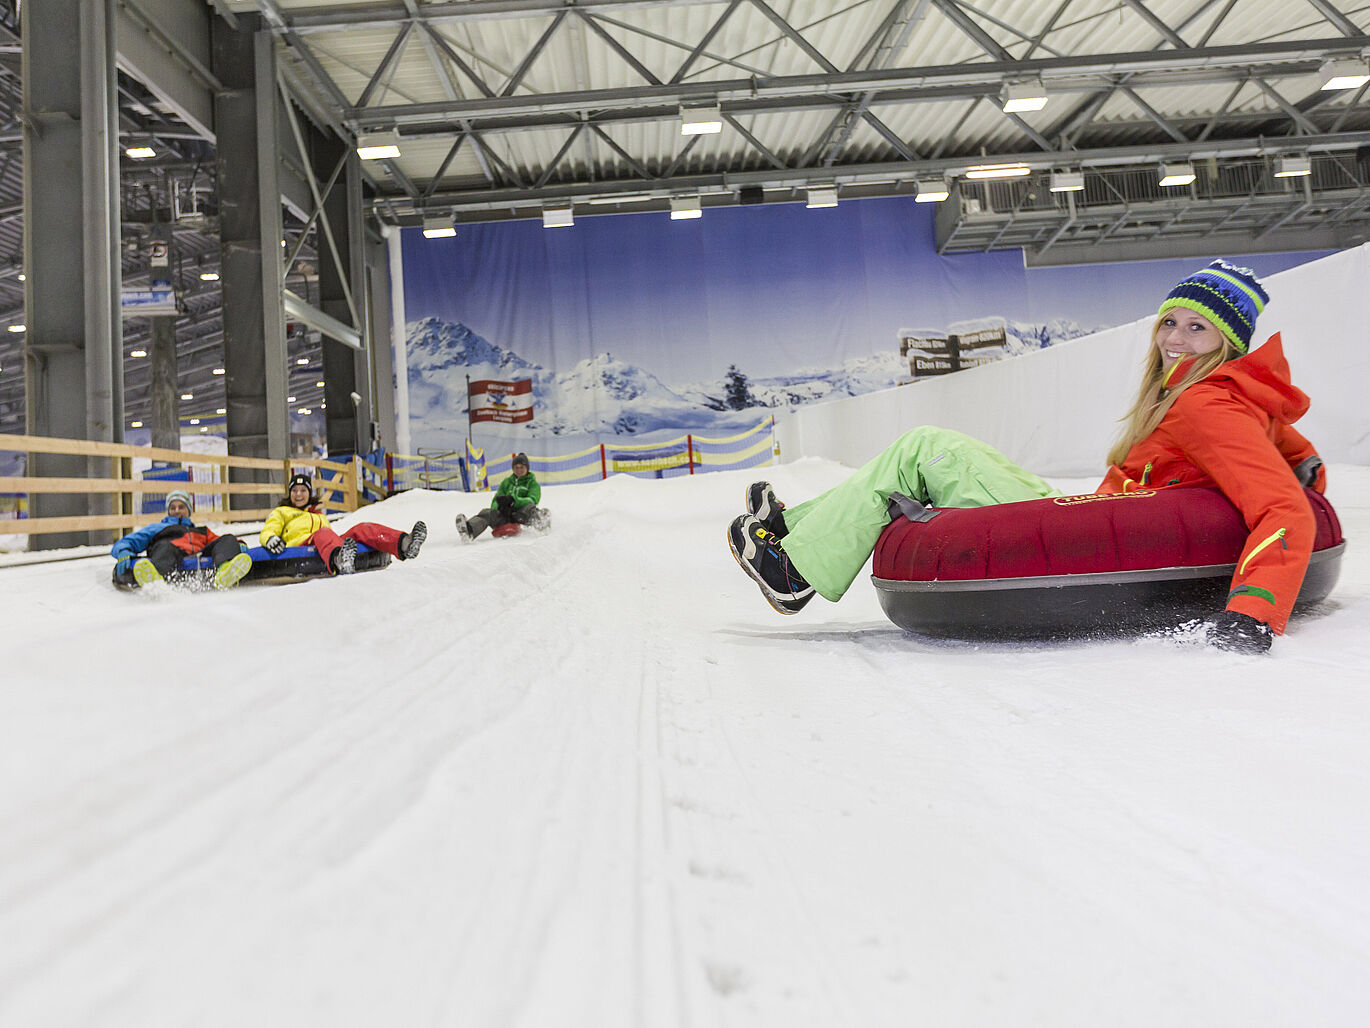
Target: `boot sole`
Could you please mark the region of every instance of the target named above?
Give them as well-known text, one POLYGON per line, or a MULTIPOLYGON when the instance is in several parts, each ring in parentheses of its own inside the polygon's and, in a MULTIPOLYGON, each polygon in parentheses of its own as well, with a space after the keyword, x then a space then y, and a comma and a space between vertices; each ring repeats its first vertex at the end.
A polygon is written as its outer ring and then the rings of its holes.
POLYGON ((795 615, 812 597, 812 592, 801 601, 786 600, 779 597, 768 587, 748 561, 745 560, 735 547, 731 531, 727 530, 727 534, 729 549, 738 565, 757 585, 768 603, 778 612, 785 615, 795 615), (797 601, 799 606, 793 606, 797 601))
POLYGON ((144 557, 135 562, 132 569, 134 578, 140 587, 146 587, 155 583, 165 582, 164 578, 150 559, 144 557))
POLYGON ((250 571, 252 564, 251 557, 245 553, 240 553, 223 564, 215 573, 213 577, 213 584, 216 589, 226 589, 234 586, 250 571))

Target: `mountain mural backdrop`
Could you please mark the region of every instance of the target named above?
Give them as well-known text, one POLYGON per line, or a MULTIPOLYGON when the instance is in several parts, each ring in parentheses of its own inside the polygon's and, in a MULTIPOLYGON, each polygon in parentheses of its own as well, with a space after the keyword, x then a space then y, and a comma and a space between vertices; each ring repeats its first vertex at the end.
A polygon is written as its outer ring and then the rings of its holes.
MULTIPOLYGON (((464 325, 429 316, 406 326, 411 437, 415 447, 457 448, 467 433, 467 379, 532 379, 535 415, 531 422, 518 425, 479 424, 475 433, 481 438, 499 437, 531 451, 555 455, 591 441, 627 436, 650 438, 653 433, 731 433, 753 425, 771 410, 785 410, 810 403, 891 388, 907 378, 908 364, 893 347, 882 353, 852 359, 835 368, 801 369, 790 375, 752 379, 738 366, 723 380, 667 385, 649 370, 605 352, 583 360, 559 374, 487 340, 464 325)), ((1093 332, 1063 318, 1044 323, 1008 323, 1008 355, 1017 355, 1093 332)))

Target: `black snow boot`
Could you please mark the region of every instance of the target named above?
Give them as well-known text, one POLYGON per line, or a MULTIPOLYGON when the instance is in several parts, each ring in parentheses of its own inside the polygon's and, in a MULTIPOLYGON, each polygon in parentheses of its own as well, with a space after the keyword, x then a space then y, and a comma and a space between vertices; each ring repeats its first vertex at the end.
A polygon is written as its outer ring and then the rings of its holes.
POLYGON ((341 545, 334 550, 330 558, 330 571, 336 575, 343 575, 355 573, 356 550, 357 546, 355 539, 347 538, 342 541, 341 545))
POLYGON ((779 539, 783 539, 788 532, 782 514, 785 506, 776 496, 769 482, 760 481, 751 484, 746 490, 746 511, 763 523, 769 532, 779 539))
POLYGON ((418 556, 422 545, 426 539, 427 533, 426 523, 420 520, 415 523, 410 532, 402 535, 398 544, 399 555, 401 560, 409 560, 418 556))
POLYGON ((728 538, 730 549, 739 565, 758 585, 769 603, 779 612, 785 614, 796 614, 813 598, 814 590, 792 564, 781 546, 780 541, 759 519, 750 515, 741 515, 729 525, 728 538))

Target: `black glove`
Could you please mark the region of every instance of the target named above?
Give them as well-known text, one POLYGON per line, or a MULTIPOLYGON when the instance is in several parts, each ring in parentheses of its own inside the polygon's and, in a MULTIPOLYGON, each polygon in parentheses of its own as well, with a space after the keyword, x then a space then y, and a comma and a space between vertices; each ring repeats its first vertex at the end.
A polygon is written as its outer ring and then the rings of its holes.
POLYGON ((501 495, 496 498, 496 503, 500 512, 506 515, 512 515, 515 507, 515 502, 513 496, 507 495, 501 495))
POLYGON ((1270 649, 1274 633, 1268 625, 1246 614, 1225 610, 1210 621, 1207 642, 1219 649, 1231 652, 1250 654, 1262 654, 1270 649))
POLYGON ((273 534, 265 543, 265 547, 272 555, 278 555, 282 553, 286 547, 283 539, 279 536, 273 534))

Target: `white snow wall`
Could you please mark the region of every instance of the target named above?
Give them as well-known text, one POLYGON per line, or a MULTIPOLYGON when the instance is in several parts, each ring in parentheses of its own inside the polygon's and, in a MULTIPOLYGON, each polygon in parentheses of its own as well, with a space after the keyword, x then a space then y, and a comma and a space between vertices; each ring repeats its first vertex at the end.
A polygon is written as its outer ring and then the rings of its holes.
MULTIPOLYGON (((1105 455, 1137 387, 1153 318, 1148 318, 1019 357, 898 388, 802 408, 775 418, 782 462, 808 456, 832 458, 853 467, 861 465, 909 428, 929 424, 955 429, 991 443, 1026 468, 1048 476, 1103 476, 1105 455)), ((1280 331, 1296 384, 1311 396, 1312 408, 1299 425, 1327 461, 1370 465, 1370 243, 1268 277, 1264 281, 1272 300, 1257 324, 1256 337, 1262 341, 1280 331)))

